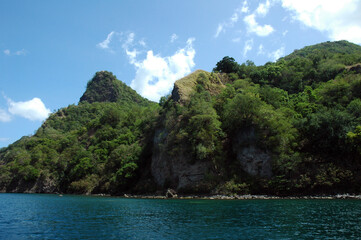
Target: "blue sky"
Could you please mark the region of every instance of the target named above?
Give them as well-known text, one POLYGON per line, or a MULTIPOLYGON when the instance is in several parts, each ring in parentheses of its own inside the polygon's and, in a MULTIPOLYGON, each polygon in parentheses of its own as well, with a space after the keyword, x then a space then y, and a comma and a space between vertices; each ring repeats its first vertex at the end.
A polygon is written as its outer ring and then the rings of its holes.
POLYGON ((171 91, 174 81, 197 69, 211 71, 215 64, 225 56, 232 56, 240 63, 251 60, 260 65, 286 55, 297 49, 320 42, 345 39, 361 45, 361 0, 347 0, 343 1, 327 0, 263 0, 259 1, 229 0, 222 2, 214 0, 186 0, 180 1, 152 0, 125 1, 108 0, 50 1, 2 0, 0 7, 0 147, 4 147, 25 135, 32 135, 51 112, 71 104, 77 104, 88 82, 96 71, 105 70, 111 71, 121 80, 149 99, 156 101, 171 91))

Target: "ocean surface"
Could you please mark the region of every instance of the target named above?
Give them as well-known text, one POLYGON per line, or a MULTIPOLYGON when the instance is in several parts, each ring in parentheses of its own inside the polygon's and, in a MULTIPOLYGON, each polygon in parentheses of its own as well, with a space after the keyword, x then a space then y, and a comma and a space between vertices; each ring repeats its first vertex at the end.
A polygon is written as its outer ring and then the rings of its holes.
POLYGON ((176 200, 154 199, 131 199, 107 197, 81 196, 65 195, 61 197, 57 195, 33 194, 0 194, 0 239, 147 239, 270 239, 361 239, 361 200, 176 200))

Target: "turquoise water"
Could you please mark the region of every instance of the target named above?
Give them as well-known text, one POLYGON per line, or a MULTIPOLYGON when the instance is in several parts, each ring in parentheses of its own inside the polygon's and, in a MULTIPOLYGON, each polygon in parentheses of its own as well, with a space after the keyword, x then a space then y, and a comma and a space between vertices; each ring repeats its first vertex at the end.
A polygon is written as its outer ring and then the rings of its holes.
POLYGON ((0 239, 361 239, 361 200, 174 200, 132 199, 65 195, 61 197, 54 195, 30 194, 0 194, 0 239))

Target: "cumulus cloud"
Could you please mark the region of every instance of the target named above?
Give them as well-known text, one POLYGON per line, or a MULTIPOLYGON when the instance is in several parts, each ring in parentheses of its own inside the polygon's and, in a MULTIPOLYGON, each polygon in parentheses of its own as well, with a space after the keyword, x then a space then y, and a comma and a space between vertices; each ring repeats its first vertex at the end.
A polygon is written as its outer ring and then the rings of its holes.
POLYGON ((34 98, 31 100, 23 102, 22 101, 16 102, 8 98, 7 100, 8 102, 8 111, 13 115, 15 115, 20 116, 33 121, 40 121, 44 120, 49 116, 50 112, 50 110, 46 108, 43 102, 38 98, 34 98))
POLYGON ((254 14, 249 14, 251 15, 247 15, 244 19, 245 24, 246 22, 248 32, 257 34, 259 36, 263 37, 267 36, 273 32, 274 30, 272 26, 267 24, 262 26, 258 24, 258 23, 255 18, 256 18, 256 15, 254 14))
POLYGON ((7 49, 3 51, 5 55, 8 55, 8 57, 11 53, 12 52, 8 49, 7 49))
POLYGON ((0 108, 0 122, 7 122, 11 121, 11 115, 3 109, 0 108))
POLYGON ((270 58, 274 61, 275 61, 284 56, 285 54, 285 47, 282 47, 268 54, 269 58, 270 58))
POLYGON ((127 57, 128 55, 130 62, 130 63, 135 65, 137 64, 136 59, 138 54, 139 54, 138 50, 134 49, 133 50, 125 49, 127 57))
MULTIPOLYGON (((116 35, 119 39, 118 43, 128 58, 130 64, 134 66, 136 71, 135 76, 130 85, 134 89, 142 96, 154 101, 159 101, 160 97, 164 96, 170 92, 175 81, 189 74, 194 66, 195 49, 193 47, 194 38, 189 38, 187 41, 186 46, 180 49, 170 56, 162 56, 149 49, 145 49, 146 45, 144 40, 136 41, 136 36, 134 32, 125 33, 112 31, 104 41, 98 44, 99 47, 112 51, 109 45, 112 41, 113 36, 116 35)), ((170 42, 174 42, 179 37, 175 34, 172 34, 170 38, 170 42)), ((113 48, 117 47, 115 44, 113 48)))
POLYGON ((274 28, 270 25, 269 24, 261 25, 257 22, 256 17, 265 17, 268 13, 271 6, 271 2, 269 0, 265 0, 267 1, 259 4, 257 8, 253 13, 248 15, 243 18, 244 23, 246 24, 247 30, 250 33, 254 33, 260 37, 264 37, 269 35, 274 32, 274 28))
POLYGON ((172 43, 176 40, 178 39, 177 33, 176 35, 175 33, 171 35, 171 39, 170 42, 172 43))
POLYGON ((268 0, 264 3, 260 3, 257 8, 256 11, 257 14, 261 16, 266 16, 269 11, 271 5, 269 0, 268 0))
POLYGON ((193 47, 194 38, 189 38, 184 48, 180 49, 170 56, 163 57, 158 54, 154 54, 152 50, 147 51, 146 59, 140 60, 136 59, 137 55, 135 50, 130 51, 129 49, 125 49, 127 55, 128 55, 130 63, 136 67, 136 74, 131 83, 131 87, 144 97, 154 101, 159 101, 160 97, 164 96, 170 92, 175 81, 189 74, 194 66, 195 66, 194 59, 196 51, 193 47))
POLYGON ((292 14, 293 19, 297 20, 309 27, 328 33, 328 36, 333 40, 348 40, 356 43, 361 44, 361 4, 361 0, 346 0, 342 1, 336 0, 330 0, 326 1, 320 0, 306 0, 302 1, 288 0, 282 0, 282 7, 290 11, 292 14))
POLYGON ((104 49, 108 49, 113 36, 114 36, 115 32, 113 31, 111 32, 107 35, 107 38, 103 41, 97 44, 98 47, 104 49))
POLYGON ((249 11, 248 4, 247 0, 245 0, 242 5, 241 10, 242 13, 248 13, 249 11))
POLYGON ((249 39, 251 40, 247 40, 245 43, 245 45, 243 51, 243 57, 246 57, 248 52, 252 50, 253 46, 253 39, 249 39))

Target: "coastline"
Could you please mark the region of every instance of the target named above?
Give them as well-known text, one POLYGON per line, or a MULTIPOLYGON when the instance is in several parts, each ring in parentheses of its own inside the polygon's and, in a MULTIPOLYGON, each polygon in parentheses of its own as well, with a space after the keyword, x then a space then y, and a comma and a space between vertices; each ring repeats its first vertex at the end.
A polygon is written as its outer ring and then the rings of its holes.
POLYGON ((231 196, 223 195, 209 195, 205 196, 201 195, 182 195, 174 197, 167 197, 163 195, 139 195, 125 194, 119 197, 127 198, 142 199, 193 199, 216 200, 263 200, 282 199, 289 200, 296 199, 294 200, 301 199, 306 199, 304 200, 311 199, 354 199, 361 200, 361 195, 346 194, 328 195, 321 195, 299 196, 282 196, 260 195, 235 195, 231 196))
POLYGON ((114 195, 102 193, 96 194, 71 194, 55 192, 53 193, 48 193, 26 192, 12 192, 0 191, 0 193, 30 194, 52 194, 57 195, 61 197, 65 195, 78 195, 100 197, 115 197, 119 198, 140 199, 178 199, 213 200, 270 200, 275 199, 296 200, 300 200, 302 199, 307 200, 316 199, 325 200, 346 199, 361 200, 361 194, 352 194, 344 193, 346 194, 326 195, 318 195, 290 196, 264 195, 253 195, 249 194, 243 195, 177 195, 171 196, 155 194, 132 194, 114 195))

